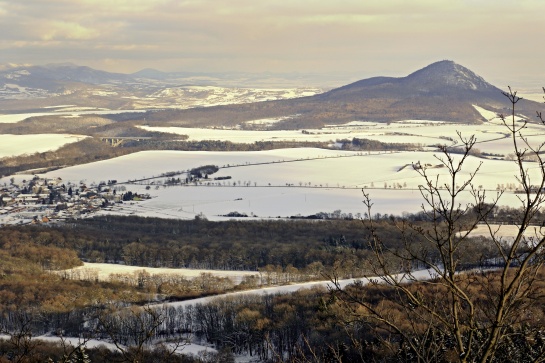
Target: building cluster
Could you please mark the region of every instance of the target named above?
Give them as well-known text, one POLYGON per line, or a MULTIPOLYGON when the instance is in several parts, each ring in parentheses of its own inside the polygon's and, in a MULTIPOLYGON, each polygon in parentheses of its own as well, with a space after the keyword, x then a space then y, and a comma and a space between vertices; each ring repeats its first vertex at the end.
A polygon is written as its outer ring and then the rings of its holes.
POLYGON ((61 220, 85 217, 102 209, 107 209, 118 203, 125 201, 147 199, 150 195, 140 195, 130 192, 125 192, 125 187, 117 185, 115 180, 88 185, 83 182, 79 184, 66 183, 60 178, 52 179, 35 176, 30 180, 24 180, 18 183, 12 178, 9 184, 0 185, 0 225, 53 223, 61 220))

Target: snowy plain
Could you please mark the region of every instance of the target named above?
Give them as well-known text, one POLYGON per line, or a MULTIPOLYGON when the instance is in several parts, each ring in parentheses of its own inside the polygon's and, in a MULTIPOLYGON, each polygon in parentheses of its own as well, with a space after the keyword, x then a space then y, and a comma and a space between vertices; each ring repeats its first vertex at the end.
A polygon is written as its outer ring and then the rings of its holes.
MULTIPOLYGON (((49 178, 60 177, 64 182, 97 184, 102 181, 115 180, 128 191, 149 194, 152 198, 144 201, 119 204, 99 213, 187 219, 192 219, 201 214, 212 220, 222 220, 231 218, 223 216, 231 212, 246 213, 249 217, 268 218, 287 217, 339 210, 353 215, 366 213, 362 200, 362 188, 369 193, 374 202, 373 213, 401 214, 405 212, 419 212, 423 199, 418 187, 425 182, 411 163, 429 164, 427 171, 432 175, 440 175, 439 182, 444 184, 448 177, 447 168, 440 168, 439 152, 356 152, 305 148, 253 152, 211 152, 151 151, 141 152, 109 160, 61 169, 42 175, 49 178), (225 181, 206 180, 196 184, 167 186, 162 173, 179 171, 181 180, 186 178, 185 170, 209 164, 217 165, 220 169, 212 177, 232 177, 225 181)), ((463 183, 476 168, 480 168, 474 180, 475 188, 487 192, 491 198, 495 196, 498 188, 505 188, 510 184, 518 184, 515 177, 517 170, 514 162, 507 160, 494 160, 469 157, 466 161, 464 172, 460 175, 459 184, 463 183)), ((500 205, 518 206, 517 196, 510 191, 506 191, 500 201, 500 205)), ((534 178, 539 178, 539 168, 534 162, 526 165, 534 178)), ((474 201, 469 192, 461 196, 464 203, 474 201)))
MULTIPOLYGON (((483 142, 505 137, 505 127, 496 121, 484 123, 480 125, 468 124, 455 124, 443 122, 433 122, 427 121, 413 122, 407 121, 374 124, 370 123, 327 126, 321 129, 299 130, 281 130, 267 131, 209 128, 159 127, 141 126, 142 129, 150 131, 174 133, 188 136, 188 140, 196 141, 211 140, 219 140, 246 143, 251 143, 259 141, 300 141, 333 142, 342 139, 365 138, 390 143, 413 143, 425 146, 441 144, 453 145, 458 142, 457 130, 465 137, 475 135, 478 141, 483 142)), ((543 132, 543 128, 530 126, 529 129, 536 133, 543 132)))

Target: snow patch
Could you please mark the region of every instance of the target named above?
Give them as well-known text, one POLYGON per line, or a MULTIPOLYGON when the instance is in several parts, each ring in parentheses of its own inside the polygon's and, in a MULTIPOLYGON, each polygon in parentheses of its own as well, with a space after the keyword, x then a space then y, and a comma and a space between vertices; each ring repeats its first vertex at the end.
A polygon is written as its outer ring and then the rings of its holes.
POLYGON ((211 270, 199 269, 175 268, 156 268, 104 263, 91 263, 85 262, 83 266, 61 271, 62 273, 81 272, 85 272, 96 273, 97 278, 102 281, 108 281, 111 274, 117 274, 132 275, 144 270, 151 275, 176 275, 191 279, 201 276, 203 274, 210 274, 219 277, 227 277, 238 283, 245 277, 258 275, 258 272, 252 271, 211 270))

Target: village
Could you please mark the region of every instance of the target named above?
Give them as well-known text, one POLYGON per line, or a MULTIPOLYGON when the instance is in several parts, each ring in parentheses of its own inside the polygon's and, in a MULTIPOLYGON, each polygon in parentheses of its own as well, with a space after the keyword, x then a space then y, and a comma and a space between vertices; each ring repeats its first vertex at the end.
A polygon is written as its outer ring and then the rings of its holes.
POLYGON ((24 180, 17 182, 12 177, 9 184, 0 185, 0 227, 7 225, 54 223, 68 219, 84 218, 102 209, 107 209, 118 203, 130 201, 137 201, 150 198, 149 194, 141 195, 127 191, 125 186, 117 185, 117 180, 109 180, 105 182, 87 184, 81 181, 78 185, 71 183, 64 183, 61 178, 48 179, 35 176, 30 180, 24 180))

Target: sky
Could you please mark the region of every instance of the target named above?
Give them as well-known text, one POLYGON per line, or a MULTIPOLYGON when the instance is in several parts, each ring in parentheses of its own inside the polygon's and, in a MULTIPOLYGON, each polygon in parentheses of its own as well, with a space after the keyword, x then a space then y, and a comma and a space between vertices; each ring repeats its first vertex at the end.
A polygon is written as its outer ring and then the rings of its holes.
POLYGON ((312 73, 355 80, 375 76, 404 76, 433 62, 448 59, 467 67, 497 86, 545 84, 545 56, 544 37, 545 1, 540 0, 224 0, 0 0, 0 64, 39 64, 70 62, 108 71, 130 73, 146 68, 154 68, 162 71, 312 73))

